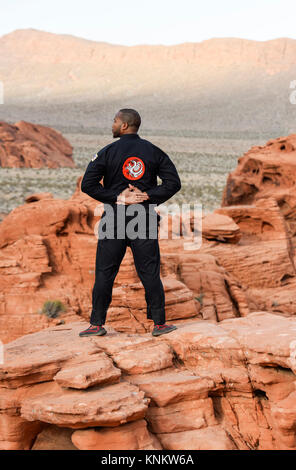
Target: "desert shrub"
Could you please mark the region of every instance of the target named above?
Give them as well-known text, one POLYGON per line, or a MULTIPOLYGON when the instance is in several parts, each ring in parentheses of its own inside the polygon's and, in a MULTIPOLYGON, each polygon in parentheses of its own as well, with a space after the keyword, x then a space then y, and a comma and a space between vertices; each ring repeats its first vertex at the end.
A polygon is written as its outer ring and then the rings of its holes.
POLYGON ((201 305, 203 305, 203 301, 204 293, 200 293, 200 294, 199 296, 195 296, 195 299, 199 301, 201 305))
POLYGON ((60 315, 58 314, 62 311, 65 311, 66 309, 63 303, 59 300, 55 300, 51 301, 49 300, 45 302, 44 303, 41 313, 46 315, 47 317, 51 318, 55 318, 60 315))

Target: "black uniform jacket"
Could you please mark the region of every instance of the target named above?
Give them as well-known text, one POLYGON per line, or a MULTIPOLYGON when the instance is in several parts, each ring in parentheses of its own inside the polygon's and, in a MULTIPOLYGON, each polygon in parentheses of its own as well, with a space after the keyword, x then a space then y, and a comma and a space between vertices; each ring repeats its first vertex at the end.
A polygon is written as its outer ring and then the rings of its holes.
POLYGON ((141 138, 136 132, 132 134, 123 134, 118 140, 107 145, 97 152, 89 163, 86 170, 81 183, 81 190, 96 200, 105 203, 115 204, 117 197, 130 183, 148 194, 149 198, 141 204, 145 205, 150 204, 159 205, 170 198, 181 189, 181 182, 175 166, 167 154, 158 147, 147 140, 141 138), (157 175, 161 178, 162 184, 157 185, 157 175), (103 185, 99 182, 103 177, 103 185))

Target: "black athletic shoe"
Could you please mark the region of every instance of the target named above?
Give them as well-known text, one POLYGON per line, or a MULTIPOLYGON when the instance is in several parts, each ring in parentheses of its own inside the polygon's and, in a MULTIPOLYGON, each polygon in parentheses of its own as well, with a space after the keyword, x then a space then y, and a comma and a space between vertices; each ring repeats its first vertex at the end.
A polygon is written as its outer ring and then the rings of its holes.
POLYGON ((99 325, 93 325, 91 324, 87 329, 79 333, 79 336, 92 336, 101 335, 105 335, 107 332, 103 326, 99 325))
POLYGON ((177 329, 178 328, 174 325, 168 325, 164 324, 162 325, 155 325, 153 330, 152 333, 153 336, 158 336, 163 334, 168 333, 172 331, 177 329))

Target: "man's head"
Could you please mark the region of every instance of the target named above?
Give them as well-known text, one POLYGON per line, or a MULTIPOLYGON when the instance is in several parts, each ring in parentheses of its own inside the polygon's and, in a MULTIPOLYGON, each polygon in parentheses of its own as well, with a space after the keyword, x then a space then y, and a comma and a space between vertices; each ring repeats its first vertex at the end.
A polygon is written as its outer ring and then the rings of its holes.
POLYGON ((123 108, 118 111, 115 116, 113 121, 112 128, 113 138, 119 137, 124 134, 137 133, 141 123, 141 118, 139 114, 136 110, 127 108, 123 108))

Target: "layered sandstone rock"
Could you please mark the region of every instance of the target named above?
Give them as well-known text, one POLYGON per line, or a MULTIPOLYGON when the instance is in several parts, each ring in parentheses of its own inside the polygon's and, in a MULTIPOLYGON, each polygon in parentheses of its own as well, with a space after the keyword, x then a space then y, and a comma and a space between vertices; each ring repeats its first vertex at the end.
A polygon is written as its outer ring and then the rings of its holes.
POLYGON ((231 243, 236 243, 240 240, 241 236, 240 228, 231 217, 228 217, 227 214, 218 213, 214 212, 215 213, 204 216, 202 220, 202 233, 203 237, 209 240, 214 240, 231 243))
POLYGON ((27 398, 22 401, 21 411, 21 416, 28 421, 42 421, 73 428, 84 428, 92 426, 116 426, 129 421, 143 418, 149 401, 144 398, 144 394, 138 391, 137 387, 133 387, 126 383, 120 383, 99 387, 94 387, 86 393, 80 390, 66 390, 58 391, 38 397, 27 398))
MULTIPOLYGON (((154 323, 147 319, 147 308, 145 300, 145 291, 142 283, 140 282, 127 284, 125 286, 113 288, 113 294, 111 303, 108 312, 108 321, 117 331, 134 331, 141 332, 152 331, 154 323)), ((180 321, 186 319, 195 318, 199 316, 199 304, 195 299, 193 293, 184 283, 169 277, 163 277, 162 279, 165 295, 165 301, 166 319, 172 321, 176 324, 180 321)))
POLYGON ((178 324, 178 330, 155 339, 149 334, 120 333, 107 326, 108 335, 101 337, 79 337, 78 333, 86 326, 87 322, 76 322, 48 328, 36 333, 25 336, 5 345, 4 362, 0 368, 0 406, 1 412, 0 441, 2 449, 105 449, 168 449, 172 450, 247 449, 296 449, 295 417, 296 353, 296 320, 265 312, 253 312, 243 318, 233 318, 215 322, 193 320, 178 324), (101 379, 85 382, 84 377, 93 373, 96 364, 101 379), (118 373, 109 382, 111 369, 118 373), (81 379, 77 370, 81 366, 81 379))
POLYGON ((295 177, 296 134, 292 134, 286 137, 271 139, 263 146, 254 146, 239 159, 237 168, 229 174, 223 194, 221 207, 213 212, 229 216, 240 227, 241 237, 240 242, 229 249, 226 245, 224 250, 218 245, 209 247, 206 251, 212 253, 234 278, 239 279, 246 291, 247 302, 250 310, 268 310, 284 316, 294 315, 296 298, 294 294, 296 281, 295 275, 296 259, 296 220, 295 177))
POLYGON ((162 450, 160 443, 156 436, 148 431, 147 424, 144 419, 142 419, 113 428, 100 428, 73 431, 71 438, 76 448, 83 450, 120 450, 124 449, 133 450, 162 450))
MULTIPOLYGON (((249 248, 245 261, 240 264, 240 272, 237 271, 234 262, 232 273, 239 277, 246 285, 259 288, 274 287, 282 287, 276 292, 282 292, 285 290, 284 286, 289 282, 294 282, 295 274, 295 258, 294 239, 291 235, 288 224, 277 203, 274 197, 258 198, 253 204, 249 205, 233 206, 223 207, 215 210, 215 212, 227 214, 233 218, 239 226, 242 234, 241 246, 245 251, 249 248), (261 262, 255 260, 256 255, 258 256, 259 249, 262 253, 261 262), (248 273, 245 271, 248 264, 248 273)), ((233 250, 234 259, 240 251, 239 247, 235 246, 233 250)))
POLYGON ((260 198, 270 197, 275 198, 282 214, 288 223, 289 230, 292 236, 296 234, 296 214, 295 177, 296 165, 295 161, 296 151, 296 134, 292 134, 288 136, 271 139, 263 146, 254 146, 241 157, 238 160, 238 165, 236 169, 228 175, 222 198, 222 206, 241 205, 251 204, 260 198))
MULTIPOLYGON (((26 197, 26 203, 10 212, 0 224, 0 317, 1 341, 7 342, 26 334, 34 332, 61 321, 66 323, 81 318, 89 320, 91 309, 91 293, 94 280, 98 225, 105 206, 81 192, 80 188, 81 180, 80 176, 75 192, 69 200, 54 199, 51 193, 36 193, 26 197), (39 314, 46 300, 60 300, 65 306, 66 310, 57 318, 52 318, 39 314)), ((183 238, 170 239, 160 239, 161 251, 161 278, 165 289, 167 319, 175 322, 188 321, 193 318, 216 320, 248 314, 248 308, 244 291, 240 285, 224 268, 217 265, 213 256, 210 263, 207 255, 186 249, 183 238), (175 253, 175 241, 180 245, 175 253)), ((147 319, 147 309, 144 289, 136 270, 131 250, 128 246, 120 268, 114 283, 112 302, 108 311, 108 323, 119 331, 144 333, 153 329, 153 322, 147 319)), ((232 245, 234 239, 230 232, 224 231, 222 222, 218 234, 223 234, 232 245)), ((185 230, 185 222, 181 219, 177 223, 185 230)), ((214 230, 207 232, 206 236, 212 237, 214 230)), ((230 217, 224 217, 223 224, 227 218, 228 229, 230 217)), ((237 237, 237 227, 234 231, 237 237)))
MULTIPOLYGON (((180 232, 185 238, 194 227, 192 220, 169 215, 161 220, 160 231, 162 235, 168 221, 168 238, 160 238, 161 256, 161 275, 165 291, 167 319, 176 323, 194 318, 202 320, 220 321, 229 318, 245 316, 251 311, 266 310, 285 315, 294 315, 295 253, 295 239, 289 229, 289 225, 275 197, 265 195, 248 204, 224 206, 215 210, 213 214, 202 216, 201 243, 198 248, 186 244, 186 239, 174 236, 180 232)), ((91 290, 93 286, 98 225, 104 206, 80 191, 81 176, 77 181, 76 191, 68 201, 55 200, 50 193, 32 194, 26 198, 26 204, 12 211, 0 224, 0 257, 1 261, 0 280, 2 285, 0 322, 2 327, 2 340, 6 342, 21 335, 35 331, 60 321, 71 321, 78 316, 89 320, 91 308, 91 290), (63 313, 60 320, 47 318, 39 313, 44 301, 51 298, 58 298, 66 305, 67 313, 63 313)), ((148 320, 144 289, 136 270, 131 251, 128 247, 114 284, 113 297, 108 313, 108 322, 119 331, 144 333, 152 329, 152 322, 148 320)))
POLYGON ((219 258, 209 253, 204 253, 202 248, 196 253, 188 253, 180 256, 179 269, 180 278, 194 294, 199 306, 200 317, 207 320, 220 321, 227 318, 245 316, 249 311, 246 294, 246 288, 243 288, 239 277, 235 278, 218 261, 219 258))
POLYGON ((73 430, 69 428, 64 428, 56 425, 48 424, 43 429, 37 436, 31 449, 32 450, 77 450, 77 447, 73 443, 71 439, 72 433, 73 435, 73 430))
POLYGON ((49 127, 24 121, 17 122, 13 125, 2 121, 0 124, 0 167, 11 167, 20 168, 24 167, 35 168, 49 167, 50 168, 69 167, 74 168, 75 164, 72 155, 73 148, 60 132, 49 127))
POLYGON ((195 373, 214 381, 215 385, 208 394, 212 397, 216 418, 219 423, 232 437, 239 449, 284 449, 293 448, 296 444, 294 429, 294 407, 295 383, 295 339, 296 323, 294 319, 287 319, 264 312, 254 312, 243 318, 225 320, 215 325, 207 322, 200 322, 180 328, 165 339, 171 345, 186 368, 195 373))
MULTIPOLYGON (((161 277, 165 292, 166 320, 177 325, 176 331, 158 338, 151 337, 153 322, 148 320, 144 288, 138 276, 129 246, 114 283, 112 300, 107 315, 107 336, 81 339, 77 334, 89 324, 97 242, 97 229, 104 206, 80 191, 81 177, 77 181, 76 189, 70 200, 56 200, 51 193, 38 193, 28 196, 25 203, 6 216, 0 225, 0 317, 1 339, 5 344, 4 361, 0 368, 0 448, 5 449, 91 449, 95 450, 130 449, 202 449, 296 449, 295 423, 296 325, 295 313, 296 291, 296 223, 294 207, 294 136, 270 140, 265 147, 254 147, 240 159, 238 168, 229 176, 221 207, 201 218, 199 228, 194 227, 194 215, 190 212, 180 217, 170 214, 162 217, 160 229, 161 277), (60 299, 67 308, 54 319, 40 313, 44 301, 60 299), (191 243, 191 236, 198 238, 191 243)), ((24 125, 28 138, 30 129, 24 125)))

